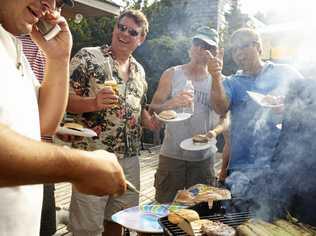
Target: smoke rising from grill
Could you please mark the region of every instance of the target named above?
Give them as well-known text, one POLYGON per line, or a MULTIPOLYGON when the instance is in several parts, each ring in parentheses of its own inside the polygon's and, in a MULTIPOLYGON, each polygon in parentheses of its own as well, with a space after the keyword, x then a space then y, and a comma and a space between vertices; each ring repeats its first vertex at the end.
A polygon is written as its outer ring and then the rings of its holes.
POLYGON ((315 126, 316 122, 316 80, 304 79, 306 80, 299 80, 292 84, 285 101, 285 106, 283 126, 279 140, 273 155, 273 159, 272 168, 266 169, 260 167, 260 160, 254 164, 257 165, 256 171, 246 171, 240 174, 238 178, 245 182, 246 176, 253 180, 248 184, 239 184, 238 192, 244 193, 244 195, 255 200, 261 206, 257 213, 259 217, 268 218, 277 216, 284 216, 285 210, 288 210, 305 223, 315 224, 316 220, 315 214, 316 206, 316 130, 315 126))

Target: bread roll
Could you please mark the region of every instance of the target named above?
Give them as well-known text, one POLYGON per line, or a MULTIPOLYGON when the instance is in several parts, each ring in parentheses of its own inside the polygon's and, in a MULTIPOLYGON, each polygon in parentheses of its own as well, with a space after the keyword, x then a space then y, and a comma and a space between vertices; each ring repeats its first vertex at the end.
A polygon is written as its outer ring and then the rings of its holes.
POLYGON ((195 135, 192 137, 193 143, 208 143, 209 139, 208 138, 205 134, 199 134, 195 135))
POLYGON ((158 116, 162 119, 169 120, 176 118, 177 114, 174 110, 167 110, 160 112, 158 116))
POLYGON ((201 235, 202 231, 202 227, 203 225, 208 223, 210 221, 207 219, 199 219, 201 220, 196 220, 191 222, 181 221, 178 225, 178 227, 182 229, 186 234, 192 236, 197 235, 201 235))
POLYGON ((69 123, 65 123, 63 127, 72 129, 81 130, 84 128, 81 124, 70 122, 69 123))
POLYGON ((190 222, 196 220, 200 220, 199 215, 196 211, 189 209, 180 209, 173 211, 169 213, 168 218, 169 222, 173 223, 174 224, 178 224, 185 219, 186 220, 190 222))
POLYGON ((185 190, 179 190, 176 196, 175 201, 175 202, 180 203, 186 204, 188 205, 192 205, 194 203, 193 200, 194 197, 191 194, 191 193, 185 190))

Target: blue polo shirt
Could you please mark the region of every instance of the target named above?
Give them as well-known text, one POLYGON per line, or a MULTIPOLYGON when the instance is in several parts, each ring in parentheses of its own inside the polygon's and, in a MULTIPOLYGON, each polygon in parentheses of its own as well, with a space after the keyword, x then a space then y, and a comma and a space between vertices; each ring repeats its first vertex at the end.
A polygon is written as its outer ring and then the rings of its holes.
POLYGON ((276 125, 282 121, 282 115, 276 113, 269 108, 262 107, 249 97, 247 90, 264 94, 269 94, 279 96, 285 96, 288 90, 290 83, 294 80, 302 78, 300 73, 288 65, 266 62, 260 73, 255 76, 247 75, 239 72, 223 81, 226 94, 229 100, 229 109, 231 113, 231 144, 229 170, 252 168, 261 168, 269 164, 281 130, 276 128, 276 125))

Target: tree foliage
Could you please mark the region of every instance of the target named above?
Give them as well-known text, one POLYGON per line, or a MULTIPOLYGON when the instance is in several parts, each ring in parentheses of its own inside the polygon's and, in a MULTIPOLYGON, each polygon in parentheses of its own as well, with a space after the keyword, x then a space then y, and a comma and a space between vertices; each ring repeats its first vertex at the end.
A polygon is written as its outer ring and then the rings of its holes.
POLYGON ((224 61, 223 68, 223 74, 226 75, 230 75, 236 72, 237 68, 237 67, 232 58, 229 40, 230 42, 230 37, 234 31, 241 28, 245 26, 248 20, 248 16, 242 13, 238 5, 234 4, 232 4, 229 12, 225 14, 226 24, 225 28, 224 28, 223 32, 221 32, 223 39, 223 46, 225 49, 224 61))
POLYGON ((69 21, 69 25, 73 36, 73 41, 74 43, 72 53, 76 53, 80 49, 84 47, 98 46, 106 43, 109 44, 111 43, 111 36, 115 22, 114 18, 110 18, 105 16, 90 18, 84 18, 79 24, 72 20, 69 21))
POLYGON ((151 99, 155 90, 156 90, 159 79, 164 70, 172 66, 182 64, 188 61, 188 51, 190 44, 190 39, 183 37, 173 38, 166 35, 160 36, 162 37, 147 40, 136 52, 135 55, 139 61, 144 67, 146 72, 146 80, 148 81, 149 87, 148 97, 150 101, 151 99))

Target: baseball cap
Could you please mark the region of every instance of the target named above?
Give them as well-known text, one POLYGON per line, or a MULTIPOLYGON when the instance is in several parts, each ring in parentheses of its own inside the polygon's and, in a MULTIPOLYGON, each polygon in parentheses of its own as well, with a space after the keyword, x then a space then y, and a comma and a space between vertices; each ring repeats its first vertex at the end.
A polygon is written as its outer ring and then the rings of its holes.
POLYGON ((216 30, 206 26, 202 26, 197 29, 197 34, 191 39, 199 39, 203 41, 212 46, 218 47, 219 40, 219 36, 216 30))

